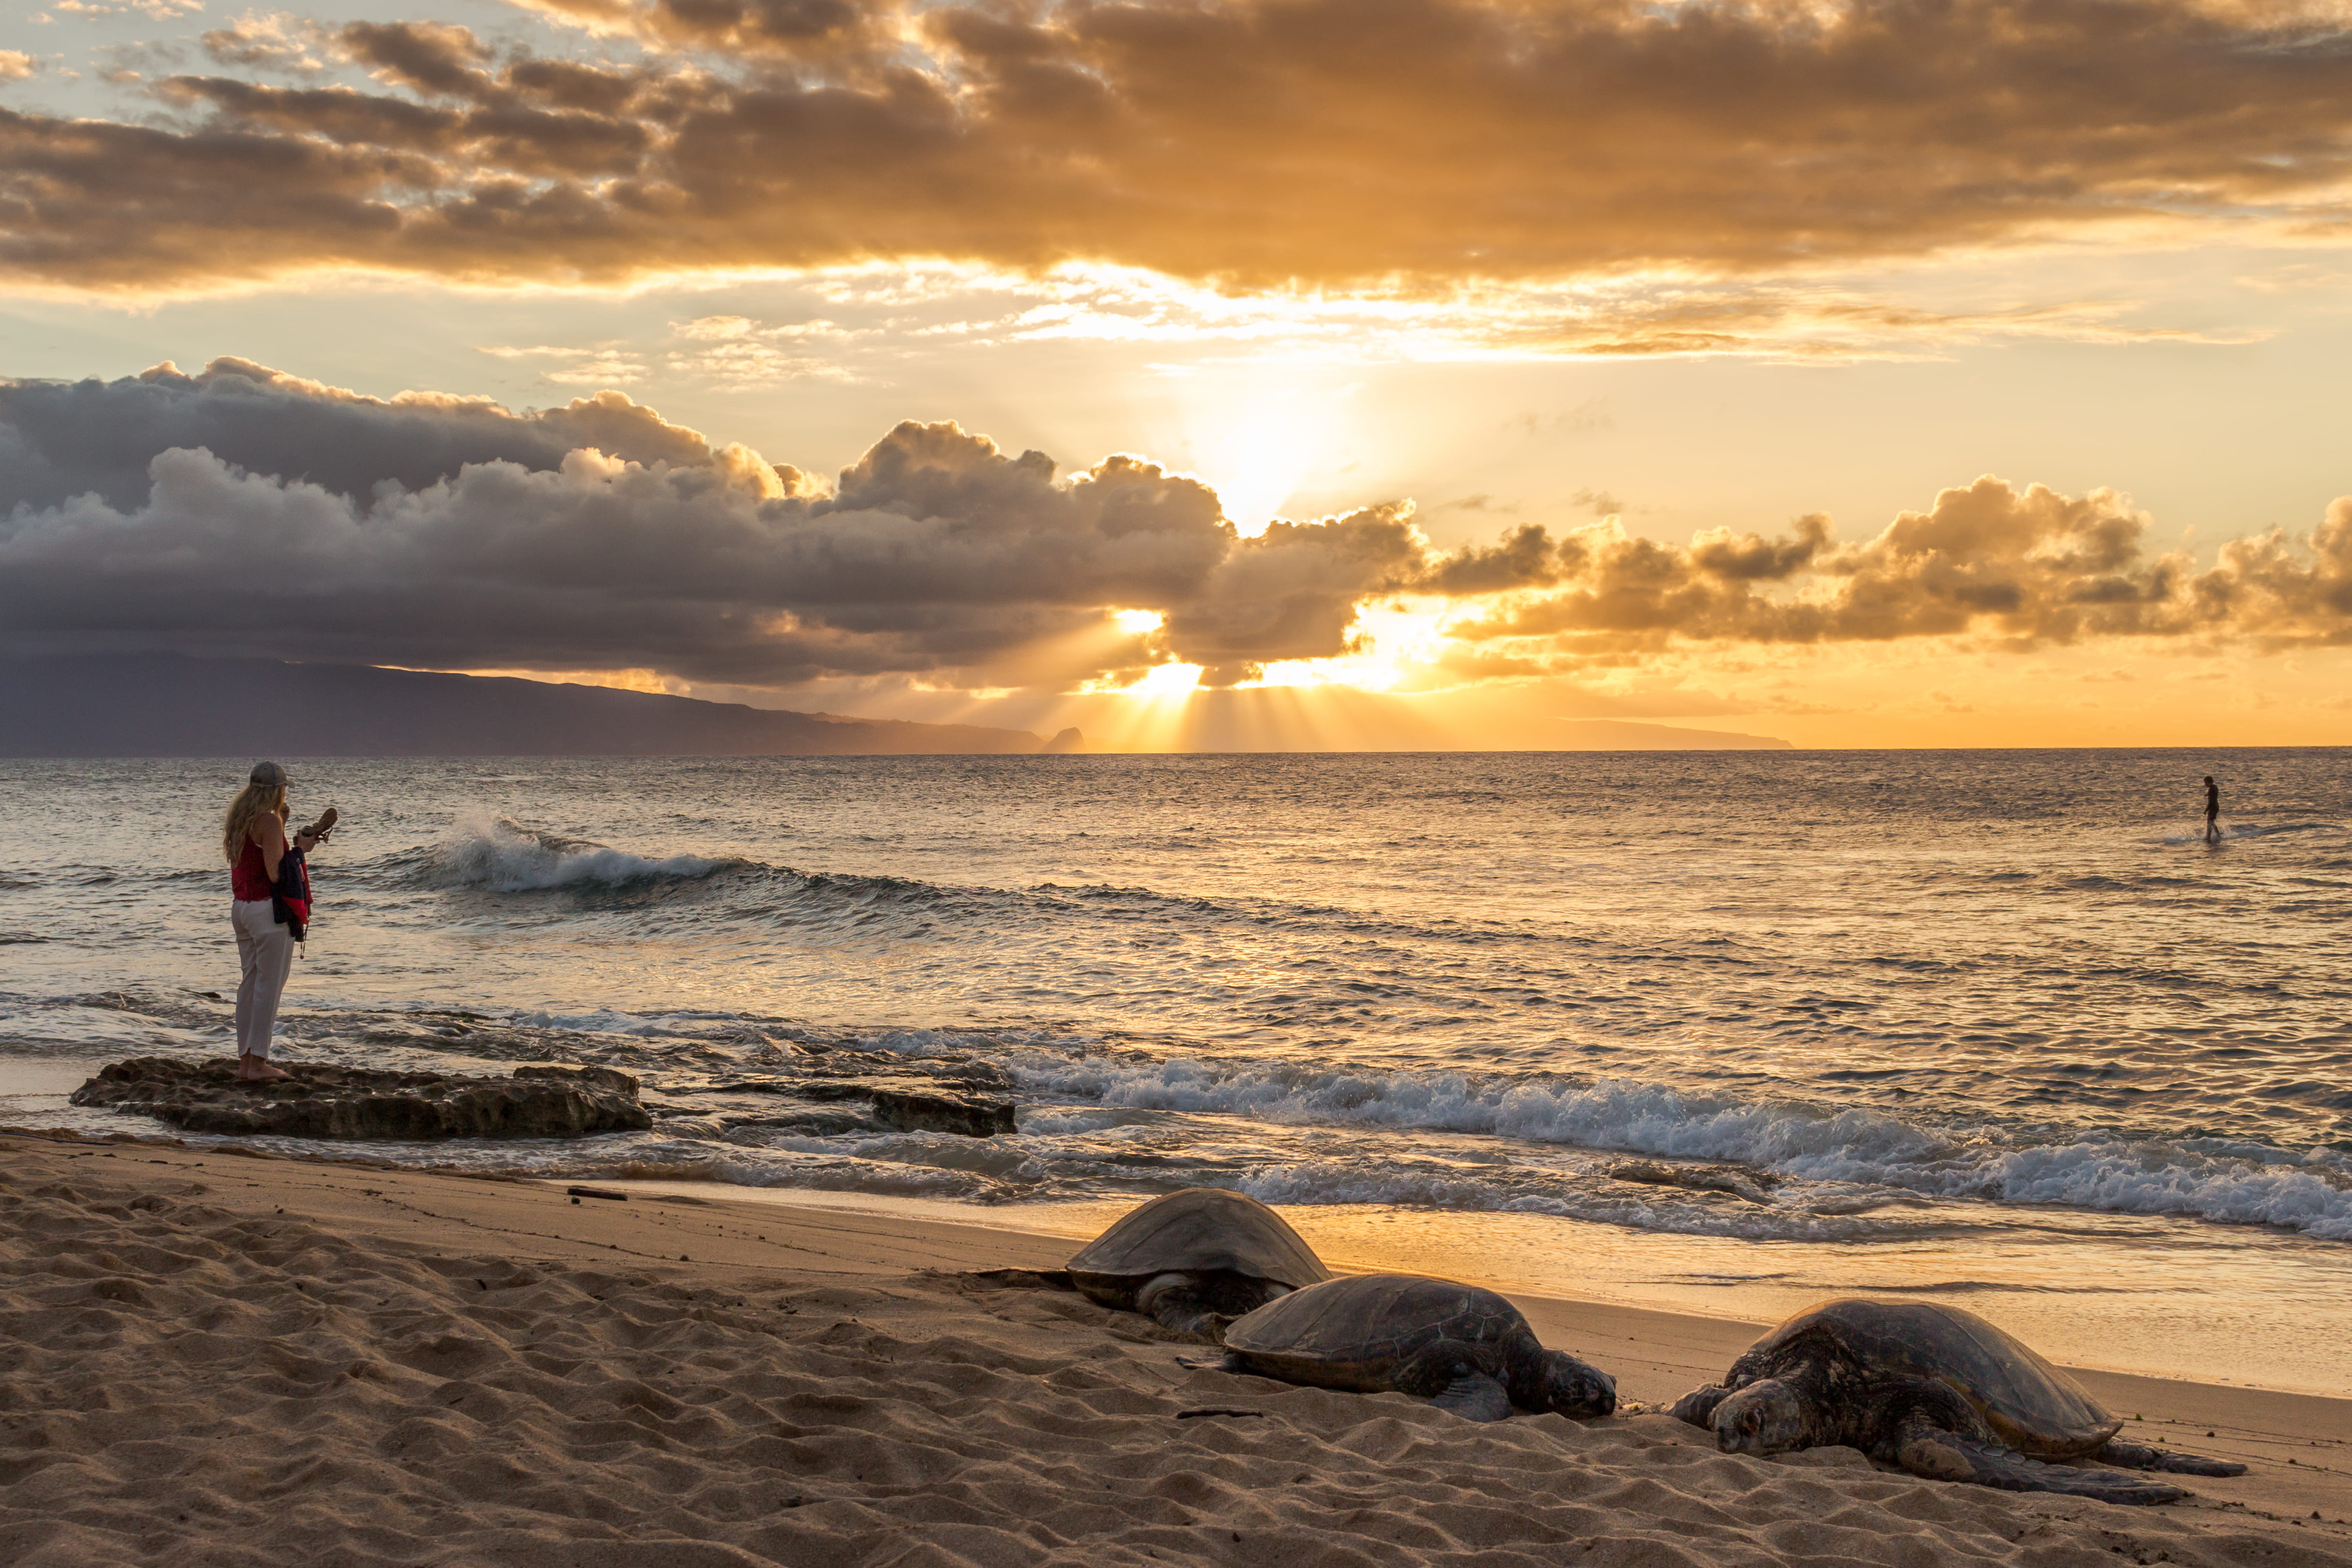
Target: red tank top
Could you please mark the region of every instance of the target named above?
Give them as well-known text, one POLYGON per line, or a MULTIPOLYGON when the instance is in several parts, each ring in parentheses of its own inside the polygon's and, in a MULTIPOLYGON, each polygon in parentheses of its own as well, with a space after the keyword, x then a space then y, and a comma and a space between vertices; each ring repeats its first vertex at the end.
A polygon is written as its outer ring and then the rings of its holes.
POLYGON ((232 890, 234 900, 241 901, 265 900, 272 896, 272 884, 268 875, 262 848, 257 842, 248 838, 240 856, 232 867, 232 890))

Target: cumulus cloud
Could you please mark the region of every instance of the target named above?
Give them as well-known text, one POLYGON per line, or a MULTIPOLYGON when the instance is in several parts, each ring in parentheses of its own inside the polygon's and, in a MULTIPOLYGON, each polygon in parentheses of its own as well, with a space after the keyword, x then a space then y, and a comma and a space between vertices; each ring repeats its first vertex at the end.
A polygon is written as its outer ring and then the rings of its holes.
POLYGON ((1132 458, 1112 458, 1065 481, 1044 454, 1008 455, 950 425, 901 425, 841 476, 830 495, 739 448, 720 448, 614 394, 525 416, 466 398, 366 399, 232 360, 192 378, 163 369, 130 382, 9 385, 0 413, 15 510, 0 526, 0 626, 40 646, 146 646, 409 664, 580 668, 637 664, 698 679, 780 685, 824 675, 984 668, 1024 659, 1035 646, 1095 633, 1093 647, 1050 678, 1150 662, 1153 656, 1116 628, 1108 607, 1191 604, 1248 552, 1205 487, 1132 458), (144 452, 135 495, 122 494, 130 457, 144 452))
POLYGON ((614 392, 520 416, 483 400, 416 394, 375 400, 233 359, 190 376, 165 366, 121 382, 0 383, 0 626, 16 647, 54 649, 142 647, 446 668, 645 668, 698 682, 781 687, 828 677, 908 676, 969 687, 1127 680, 1170 658, 1202 666, 1208 685, 1244 683, 1275 660, 1329 658, 1363 647, 1368 607, 1403 599, 1456 604, 1430 680, 1510 679, 1643 658, 1683 643, 1792 644, 1968 637, 2016 647, 2105 637, 2246 638, 2274 647, 2352 641, 2352 497, 2336 502, 2305 545, 2277 531, 2229 542, 2210 568, 2146 548, 2150 521, 2111 490, 2075 499, 1987 477, 1849 544, 1819 515, 1772 536, 1714 529, 1678 545, 1630 535, 1614 518, 1559 532, 1533 521, 1450 552, 1432 546, 1402 500, 1240 536, 1209 487, 1135 456, 1113 456, 1066 477, 1045 453, 1010 454, 951 424, 900 424, 825 488, 801 471, 709 440, 614 392))
POLYGON ((777 686, 829 675, 975 668, 1101 621, 1100 605, 1183 595, 1229 546, 1211 497, 1188 497, 1152 470, 1097 472, 1058 488, 1042 460, 1010 458, 950 427, 902 426, 845 477, 843 499, 762 498, 712 468, 631 465, 581 450, 551 472, 500 461, 468 466, 449 480, 379 498, 370 512, 316 485, 242 472, 201 449, 173 448, 153 459, 152 497, 126 512, 89 495, 0 524, 0 622, 42 646, 140 646, 458 668, 646 666, 695 679, 777 686), (1123 531, 1109 519, 1137 510, 1160 515, 1123 531))
POLYGON ((1267 660, 1330 658, 1353 649, 1359 606, 1364 600, 1419 584, 1429 552, 1426 542, 1411 521, 1408 506, 1381 505, 1307 525, 1280 521, 1227 552, 1192 601, 1171 607, 1162 633, 1164 644, 1184 659, 1203 665, 1203 683, 1227 686, 1255 678, 1267 660))
MULTIPOLYGON (((2352 165, 2352 35, 2336 12, 2161 0, 1853 0, 1835 5, 1475 0, 1065 1, 1052 5, 819 0, 539 0, 540 10, 634 36, 646 49, 621 64, 496 50, 462 27, 419 22, 345 26, 332 45, 372 85, 274 86, 237 73, 179 76, 161 86, 178 116, 135 122, 0 114, 0 266, 18 277, 84 288, 195 282, 331 263, 516 279, 947 256, 1025 270, 1090 259, 1248 286, 1377 286, 1412 291, 1660 265, 1717 277, 2113 229, 2323 221, 2352 165)), ((1633 333, 1569 333, 1589 353, 1687 352, 1754 335, 1739 311, 1697 311, 1633 333)))
POLYGON ((1842 547, 1826 516, 1808 515, 1778 538, 1715 529, 1680 546, 1630 535, 1614 520, 1553 537, 1538 527, 1523 528, 1507 546, 1524 581, 1542 587, 1451 632, 1475 644, 1518 638, 1568 652, 1612 653, 1680 640, 1776 643, 1858 642, 1979 634, 2021 646, 2104 637, 2241 637, 2277 645, 2352 642, 2352 497, 2335 501, 2304 551, 2280 529, 2224 544, 2214 567, 2200 572, 2183 552, 2148 553, 2149 518, 2112 489, 2077 499, 1988 476, 1940 493, 1927 511, 1902 513, 1870 541, 1842 547))
POLYGON ((167 362, 136 376, 108 382, 0 381, 0 507, 46 507, 92 490, 116 509, 132 510, 149 495, 149 460, 171 447, 204 448, 232 468, 309 482, 366 504, 383 482, 417 490, 473 463, 505 462, 535 470, 554 470, 574 450, 589 447, 626 460, 686 467, 739 466, 780 495, 808 485, 794 469, 772 470, 740 447, 715 449, 703 437, 613 391, 577 399, 561 407, 515 414, 490 399, 414 393, 383 401, 288 374, 244 360, 223 356, 190 376, 167 362))

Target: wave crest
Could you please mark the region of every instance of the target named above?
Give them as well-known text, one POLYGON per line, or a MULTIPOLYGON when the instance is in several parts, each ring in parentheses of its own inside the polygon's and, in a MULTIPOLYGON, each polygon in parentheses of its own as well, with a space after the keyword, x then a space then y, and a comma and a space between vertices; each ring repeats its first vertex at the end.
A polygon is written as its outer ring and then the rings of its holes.
POLYGON ((509 893, 585 886, 616 887, 649 881, 698 879, 731 862, 691 855, 647 858, 590 841, 535 831, 506 817, 459 819, 441 840, 424 853, 424 879, 436 886, 509 893))
MULTIPOLYGON (((1460 1074, 1339 1072, 1295 1067, 1225 1066, 1195 1060, 1045 1062, 1034 1058, 1018 1065, 1023 1087, 1118 1107, 1176 1112, 1236 1114, 1281 1124, 1416 1129, 1504 1137, 1539 1144, 1735 1163, 1804 1182, 1873 1186, 1926 1196, 2278 1226, 2323 1240, 2352 1240, 2352 1163, 2323 1150, 2302 1153, 2241 1141, 2143 1138, 1992 1126, 1930 1126, 1872 1110, 1822 1108, 1793 1100, 1745 1100, 1636 1079, 1514 1081, 1460 1074)), ((1307 1195, 1311 1181, 1283 1189, 1287 1202, 1368 1202, 1343 1182, 1321 1200, 1307 1195)))

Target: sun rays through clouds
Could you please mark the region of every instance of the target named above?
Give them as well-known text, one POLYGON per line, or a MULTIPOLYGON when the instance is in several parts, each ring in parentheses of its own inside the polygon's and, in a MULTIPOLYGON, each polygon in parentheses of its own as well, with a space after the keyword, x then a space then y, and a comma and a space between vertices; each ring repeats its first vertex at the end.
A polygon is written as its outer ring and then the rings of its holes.
POLYGON ((2221 0, 1886 0, 1831 4, 1286 0, 471 0, 227 13, 142 2, 50 7, 0 50, 0 310, 27 346, 0 399, 0 595, 15 641, 519 671, 932 717, 1079 712, 1139 745, 1293 728, 1301 743, 1541 743, 1547 723, 1770 714, 1814 738, 1857 740, 1868 723, 2057 713, 2292 710, 2297 736, 2347 734, 2319 691, 2352 636, 2352 486, 2328 401, 2352 335, 2352 36, 2338 7, 2221 0), (208 607, 254 574, 268 579, 266 630, 208 607))

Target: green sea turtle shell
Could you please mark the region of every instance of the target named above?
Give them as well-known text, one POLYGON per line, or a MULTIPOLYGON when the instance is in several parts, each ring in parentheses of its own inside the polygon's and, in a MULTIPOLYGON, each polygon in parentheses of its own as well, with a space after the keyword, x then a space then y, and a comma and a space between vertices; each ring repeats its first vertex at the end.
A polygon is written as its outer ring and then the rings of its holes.
POLYGON ((1222 1189, 1191 1188, 1162 1195, 1129 1212, 1069 1259, 1066 1268, 1079 1288, 1090 1296, 1118 1292, 1159 1274, 1228 1272, 1296 1288, 1331 1279, 1329 1272, 1297 1232, 1270 1207, 1246 1195, 1222 1189))
POLYGON ((1801 1342, 1822 1336, 1842 1347, 1855 1363, 1875 1373, 1919 1377, 1942 1382, 1978 1408, 2001 1441, 2021 1452, 2040 1457, 2065 1457, 2090 1452, 2114 1436, 2123 1425, 2072 1378, 2008 1333, 1967 1310, 1943 1304, 1848 1299, 1822 1302, 1788 1320, 1747 1353, 1761 1362, 1781 1347, 1801 1351, 1801 1342))
POLYGON ((1534 1337, 1521 1312, 1495 1292, 1454 1281, 1412 1275, 1381 1274, 1344 1278, 1298 1289, 1252 1311, 1227 1327, 1223 1341, 1228 1351, 1239 1352, 1256 1369, 1286 1381, 1338 1389, 1371 1392, 1391 1388, 1391 1377, 1402 1363, 1441 1339, 1498 1346, 1517 1333, 1534 1337))

